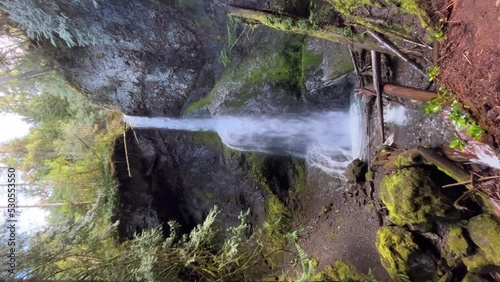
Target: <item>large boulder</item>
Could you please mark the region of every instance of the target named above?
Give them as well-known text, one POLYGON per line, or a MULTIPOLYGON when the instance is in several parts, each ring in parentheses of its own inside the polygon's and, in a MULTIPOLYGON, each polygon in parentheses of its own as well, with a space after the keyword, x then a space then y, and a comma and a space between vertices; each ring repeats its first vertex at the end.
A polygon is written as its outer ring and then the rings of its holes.
POLYGON ((402 276, 410 277, 410 281, 425 281, 432 280, 435 275, 436 269, 436 265, 432 257, 422 252, 419 247, 414 241, 411 233, 398 226, 389 227, 382 227, 377 233, 376 245, 380 254, 381 262, 384 268, 395 281, 400 281, 402 276))
POLYGON ((446 211, 449 206, 439 192, 435 188, 426 171, 420 168, 411 167, 398 170, 395 174, 387 176, 383 180, 380 187, 380 195, 381 199, 389 211, 389 217, 392 222, 399 225, 425 223, 435 217, 440 217, 444 216, 446 211))
POLYGON ((500 225, 492 215, 483 214, 472 218, 469 220, 468 229, 470 237, 475 244, 479 247, 479 251, 474 255, 463 260, 469 271, 479 271, 483 266, 492 265, 500 266, 500 225))

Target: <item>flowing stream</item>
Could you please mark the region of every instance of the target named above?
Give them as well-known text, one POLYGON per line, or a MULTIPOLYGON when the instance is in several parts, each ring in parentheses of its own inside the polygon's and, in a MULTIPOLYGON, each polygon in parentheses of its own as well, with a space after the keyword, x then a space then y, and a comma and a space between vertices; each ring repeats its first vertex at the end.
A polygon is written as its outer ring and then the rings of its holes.
POLYGON ((207 118, 179 118, 124 116, 125 121, 134 128, 151 128, 196 131, 208 131, 217 132, 224 144, 234 150, 258 152, 277 155, 287 155, 304 158, 310 166, 317 167, 332 175, 341 175, 347 165, 355 158, 363 158, 366 145, 366 137, 363 133, 365 129, 362 107, 358 100, 354 98, 349 110, 341 111, 298 114, 291 114, 276 116, 218 116, 207 118))

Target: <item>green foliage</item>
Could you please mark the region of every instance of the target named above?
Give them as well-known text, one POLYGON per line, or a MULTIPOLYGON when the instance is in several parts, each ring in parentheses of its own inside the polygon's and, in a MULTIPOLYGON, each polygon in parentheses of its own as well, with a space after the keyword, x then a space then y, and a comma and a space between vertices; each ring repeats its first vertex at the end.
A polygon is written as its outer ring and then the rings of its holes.
POLYGON ((298 243, 298 231, 293 231, 295 232, 288 233, 286 236, 294 245, 297 251, 300 260, 302 271, 299 277, 296 278, 292 281, 299 282, 306 282, 311 281, 313 275, 316 268, 316 264, 314 259, 310 258, 300 245, 298 243))
POLYGON ((18 23, 25 29, 29 37, 36 40, 47 39, 54 45, 56 45, 56 39, 59 38, 65 42, 69 47, 95 45, 98 41, 102 39, 102 31, 97 29, 99 25, 95 25, 91 22, 86 21, 83 17, 78 16, 83 10, 88 9, 89 4, 84 2, 90 2, 94 9, 97 5, 96 0, 88 1, 78 1, 72 5, 67 5, 66 3, 56 0, 42 0, 38 1, 22 0, 17 1, 0 1, 0 8, 7 13, 12 20, 18 23), (72 15, 70 18, 66 15, 72 15))
POLYGON ((444 104, 448 103, 454 98, 454 94, 443 86, 440 86, 438 90, 437 97, 436 97, 429 101, 425 107, 424 106, 424 110, 428 115, 437 113, 441 110, 444 104))
POLYGON ((444 31, 440 30, 438 31, 433 33, 428 36, 428 37, 430 41, 434 41, 435 40, 439 42, 443 42, 445 38, 445 36, 444 31))
MULTIPOLYGON (((426 114, 434 114, 438 112, 442 109, 445 104, 451 104, 450 119, 459 131, 463 131, 474 138, 476 140, 480 140, 485 132, 469 114, 463 110, 463 106, 456 100, 453 93, 442 86, 440 86, 438 91, 438 95, 426 104, 428 105, 424 107, 426 114)), ((450 144, 450 148, 459 148, 463 149, 465 147, 459 139, 454 139, 450 144)))
POLYGON ((222 234, 215 226, 216 217, 220 211, 215 206, 209 213, 203 223, 195 227, 191 232, 180 237, 178 231, 179 225, 175 222, 169 222, 170 234, 168 238, 163 237, 161 227, 145 231, 134 239, 119 246, 112 242, 116 224, 112 225, 97 233, 95 229, 97 210, 93 209, 82 219, 70 224, 58 225, 32 239, 28 252, 23 252, 22 272, 25 278, 71 280, 115 281, 178 281, 183 280, 194 281, 244 281, 248 269, 255 265, 261 247, 250 248, 245 234, 249 228, 248 221, 249 211, 240 214, 239 218, 241 222, 239 226, 232 227, 225 231, 225 240, 221 245, 217 240, 222 234))
POLYGON ((429 81, 435 81, 439 72, 439 66, 433 66, 426 69, 426 73, 427 73, 429 77, 429 81))
POLYGON ((451 105, 452 109, 450 113, 450 118, 458 130, 464 130, 467 134, 472 136, 475 140, 480 140, 482 136, 485 131, 480 127, 478 125, 472 118, 469 114, 464 111, 458 101, 454 100, 451 105))

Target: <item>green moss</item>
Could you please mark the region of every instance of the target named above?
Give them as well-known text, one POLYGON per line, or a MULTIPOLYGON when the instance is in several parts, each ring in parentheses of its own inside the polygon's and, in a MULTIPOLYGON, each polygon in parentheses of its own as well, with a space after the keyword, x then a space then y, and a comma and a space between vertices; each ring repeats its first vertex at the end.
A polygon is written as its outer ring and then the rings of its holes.
POLYGON ((372 170, 368 170, 365 174, 365 180, 368 181, 373 181, 374 179, 374 172, 372 170))
POLYGON ((354 70, 354 65, 353 67, 352 61, 348 52, 342 52, 342 56, 341 53, 337 54, 338 55, 334 57, 332 65, 336 66, 334 67, 333 67, 331 72, 328 75, 328 79, 335 79, 345 74, 354 70))
POLYGON ((399 281, 399 275, 402 274, 407 275, 408 268, 407 267, 407 262, 410 255, 418 250, 418 246, 413 241, 411 233, 401 227, 395 226, 393 227, 383 227, 377 232, 376 239, 376 246, 380 254, 381 263, 385 269, 394 280, 399 281))
POLYGON ((307 185, 307 172, 306 167, 304 162, 300 160, 294 158, 293 160, 292 158, 293 172, 293 177, 295 189, 294 193, 301 193, 306 191, 307 185))
POLYGON ((456 225, 452 225, 448 227, 448 235, 446 239, 447 248, 443 251, 443 256, 446 260, 449 266, 455 266, 461 259, 467 255, 468 243, 466 239, 464 238, 463 231, 461 227, 456 225))
POLYGON ((359 282, 368 281, 373 281, 372 277, 369 276, 360 272, 353 266, 347 263, 340 261, 336 261, 331 265, 327 266, 324 270, 316 274, 312 277, 312 281, 361 281, 359 282))
POLYGON ((348 16, 352 15, 355 10, 360 7, 365 6, 374 6, 378 7, 381 5, 372 0, 328 0, 332 5, 335 10, 346 16, 348 16))
POLYGON ((472 218, 469 220, 468 229, 470 236, 472 240, 480 249, 484 253, 484 257, 492 264, 500 266, 500 225, 492 216, 483 214, 472 218))
POLYGON ((483 267, 491 264, 489 260, 485 256, 484 252, 478 252, 477 254, 463 258, 463 262, 466 266, 468 271, 473 272, 477 272, 483 267))
POLYGON ((261 154, 251 153, 241 153, 241 157, 245 159, 249 167, 251 175, 254 181, 262 187, 268 192, 268 197, 266 201, 266 218, 259 241, 263 244, 263 253, 269 266, 273 269, 280 269, 283 265, 283 250, 286 244, 286 234, 291 231, 291 214, 289 210, 279 198, 273 194, 270 186, 264 172, 264 167, 266 156, 261 154))
POLYGON ((315 54, 307 49, 307 38, 302 46, 301 59, 301 84, 303 84, 305 80, 308 71, 314 70, 315 69, 321 64, 323 60, 322 56, 318 55, 315 54))
POLYGON ((401 168, 406 167, 412 165, 413 161, 413 160, 412 156, 409 156, 405 154, 399 154, 395 162, 396 167, 401 168))
POLYGON ((389 217, 392 222, 399 225, 425 223, 435 217, 439 217, 444 216, 448 205, 444 203, 438 191, 433 191, 433 186, 425 170, 411 167, 398 170, 394 175, 385 177, 382 182, 380 188, 380 196, 383 202, 389 211, 389 217))
POLYGON ((213 96, 209 94, 205 97, 204 97, 190 105, 185 112, 188 113, 202 108, 209 105, 212 101, 213 100, 213 96))
POLYGON ((484 282, 488 280, 483 279, 476 275, 472 273, 467 273, 463 279, 462 282, 484 282))
POLYGON ((273 270, 283 267, 283 252, 280 251, 285 248, 286 242, 286 234, 290 232, 291 228, 291 219, 289 210, 285 206, 278 198, 277 196, 271 194, 266 202, 266 222, 265 220, 261 241, 263 245, 263 253, 266 258, 268 264, 273 270))
POLYGON ((398 7, 399 7, 402 12, 417 16, 421 22, 421 26, 426 29, 431 27, 431 23, 432 23, 431 19, 429 15, 426 11, 426 7, 423 6, 423 3, 427 3, 427 1, 413 0, 389 0, 390 3, 398 7))
POLYGON ((199 131, 195 133, 193 141, 197 143, 202 143, 207 145, 213 148, 221 148, 222 146, 222 142, 218 134, 214 132, 203 131, 199 131))
POLYGON ((461 227, 454 225, 453 225, 449 227, 449 231, 447 241, 448 248, 456 254, 456 255, 461 256, 465 256, 467 253, 468 244, 466 240, 463 235, 463 231, 461 227))

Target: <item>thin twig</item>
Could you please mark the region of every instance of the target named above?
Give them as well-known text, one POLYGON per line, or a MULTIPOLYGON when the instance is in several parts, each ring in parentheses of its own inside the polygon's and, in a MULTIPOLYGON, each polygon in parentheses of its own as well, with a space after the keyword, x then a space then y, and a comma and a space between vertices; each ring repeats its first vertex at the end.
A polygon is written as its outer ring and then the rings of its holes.
POLYGON ((74 134, 75 137, 87 148, 99 159, 100 159, 100 158, 94 150, 89 146, 80 138, 76 135, 74 134))
MULTIPOLYGON (((464 185, 472 184, 474 182, 471 180, 467 180, 469 181, 466 181, 450 184, 442 186, 442 188, 449 188, 464 185)), ((500 178, 500 175, 496 175, 498 176, 483 177, 476 180, 475 181, 477 182, 481 182, 496 179, 500 178)))
POLYGON ((129 177, 132 177, 130 167, 128 155, 127 145, 126 138, 126 124, 124 123, 123 129, 124 128, 123 132, 124 144, 124 148, 126 161, 128 174, 129 177))
POLYGON ((134 135, 135 141, 136 139, 137 144, 139 144, 139 140, 138 139, 135 131, 132 126, 129 125, 134 135))
POLYGON ((402 37, 401 39, 405 42, 413 44, 417 46, 423 47, 428 49, 433 50, 433 47, 429 46, 426 44, 421 43, 405 38, 402 37))

